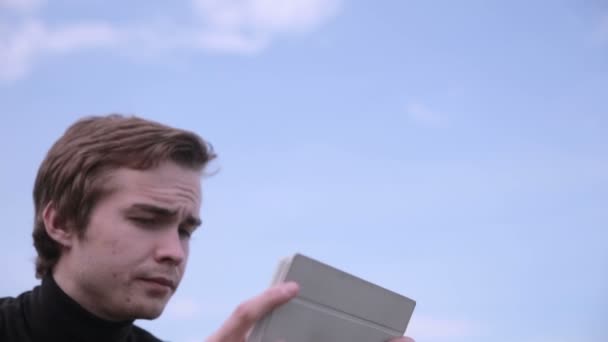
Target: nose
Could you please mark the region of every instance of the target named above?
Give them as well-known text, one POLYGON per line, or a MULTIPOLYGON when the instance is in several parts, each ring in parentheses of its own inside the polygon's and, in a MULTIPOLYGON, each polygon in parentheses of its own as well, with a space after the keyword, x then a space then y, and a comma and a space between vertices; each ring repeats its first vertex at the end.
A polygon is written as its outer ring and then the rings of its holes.
POLYGON ((181 239, 177 231, 177 230, 165 230, 159 237, 159 239, 156 250, 155 257, 156 261, 160 263, 168 263, 180 266, 184 262, 187 257, 188 250, 187 241, 181 239))

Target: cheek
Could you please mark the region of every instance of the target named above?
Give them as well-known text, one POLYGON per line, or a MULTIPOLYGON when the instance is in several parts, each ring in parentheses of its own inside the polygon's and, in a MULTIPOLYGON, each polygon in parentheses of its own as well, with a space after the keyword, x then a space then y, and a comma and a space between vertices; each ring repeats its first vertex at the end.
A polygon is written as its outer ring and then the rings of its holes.
POLYGON ((105 227, 107 230, 102 234, 96 234, 96 236, 91 236, 89 240, 88 252, 90 261, 100 267, 100 269, 105 269, 105 274, 110 275, 112 280, 117 280, 122 279, 139 265, 145 257, 142 243, 138 243, 139 240, 126 230, 118 229, 121 227, 116 226, 112 227, 105 227))
POLYGON ((110 251, 110 255, 113 257, 121 254, 123 250, 123 249, 120 245, 120 241, 116 239, 114 240, 110 240, 107 245, 107 247, 110 251))
POLYGON ((189 257, 189 253, 190 245, 189 241, 184 241, 182 242, 182 246, 184 253, 184 259, 182 263, 178 266, 181 271, 182 276, 187 266, 187 265, 189 257))
POLYGON ((108 240, 105 246, 107 257, 117 269, 115 272, 119 277, 123 272, 128 272, 136 268, 139 264, 144 263, 150 253, 146 248, 147 244, 143 241, 136 239, 131 239, 125 236, 126 237, 108 240))

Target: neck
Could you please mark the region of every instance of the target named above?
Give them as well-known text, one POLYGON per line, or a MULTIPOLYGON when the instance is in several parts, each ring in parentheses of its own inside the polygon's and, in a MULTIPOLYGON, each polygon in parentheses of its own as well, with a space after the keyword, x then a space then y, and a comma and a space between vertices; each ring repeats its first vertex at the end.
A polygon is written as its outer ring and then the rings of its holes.
POLYGON ((53 274, 48 274, 43 277, 41 286, 36 287, 32 292, 31 300, 24 314, 29 317, 27 321, 31 322, 34 341, 89 341, 93 342, 126 341, 132 329, 132 321, 114 322, 103 319, 86 309, 63 290, 55 280, 53 274))
POLYGON ((98 302, 89 299, 95 297, 87 294, 85 289, 78 283, 78 272, 71 269, 67 263, 59 261, 55 266, 52 272, 52 276, 59 288, 68 296, 84 309, 93 315, 101 319, 112 322, 121 322, 126 320, 124 319, 118 319, 102 309, 98 302))

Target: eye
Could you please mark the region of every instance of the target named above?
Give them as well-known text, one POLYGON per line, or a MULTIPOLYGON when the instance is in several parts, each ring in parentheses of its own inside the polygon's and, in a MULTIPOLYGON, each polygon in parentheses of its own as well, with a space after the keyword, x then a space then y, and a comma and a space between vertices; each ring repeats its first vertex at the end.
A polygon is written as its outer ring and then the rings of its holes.
POLYGON ((192 236, 192 232, 189 230, 184 228, 180 228, 178 232, 181 238, 188 239, 192 236))

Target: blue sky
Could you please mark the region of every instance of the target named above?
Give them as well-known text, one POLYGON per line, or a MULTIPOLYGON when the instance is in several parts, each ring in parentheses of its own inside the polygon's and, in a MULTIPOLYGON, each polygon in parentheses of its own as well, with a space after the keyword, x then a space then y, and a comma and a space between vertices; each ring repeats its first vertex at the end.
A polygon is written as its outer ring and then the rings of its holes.
POLYGON ((139 323, 162 338, 184 342, 201 340, 215 330, 238 303, 266 288, 278 258, 299 251, 418 300, 408 333, 419 341, 599 342, 608 340, 608 247, 608 3, 599 0, 473 1, 204 0, 159 2, 0 0, 0 192, 0 214, 3 219, 0 266, 6 272, 0 285, 0 295, 15 295, 35 285, 31 241, 32 214, 31 191, 36 170, 47 149, 69 124, 83 115, 117 112, 138 115, 198 132, 217 148, 219 174, 204 180, 204 228, 194 237, 189 268, 181 288, 160 320, 139 323))

